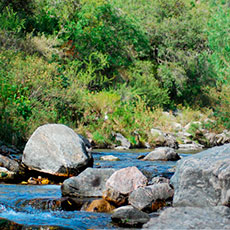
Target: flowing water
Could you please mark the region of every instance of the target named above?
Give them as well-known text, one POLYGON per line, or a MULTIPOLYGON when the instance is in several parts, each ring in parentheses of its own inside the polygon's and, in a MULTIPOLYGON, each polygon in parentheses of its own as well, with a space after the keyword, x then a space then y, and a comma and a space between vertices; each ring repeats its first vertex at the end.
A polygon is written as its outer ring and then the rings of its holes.
MULTIPOLYGON (((117 229, 117 227, 111 223, 110 214, 98 213, 93 213, 81 211, 66 211, 59 208, 52 208, 52 201, 60 200, 61 196, 61 190, 59 185, 16 185, 0 184, 0 217, 28 226, 58 226, 62 228, 75 229, 117 229), (46 205, 33 205, 35 201, 39 201, 36 204, 45 202, 46 205)), ((125 151, 99 150, 93 154, 95 160, 94 167, 107 168, 115 168, 117 169, 132 166, 138 167, 149 179, 155 176, 161 176, 172 177, 176 162, 167 161, 142 161, 137 159, 138 156, 147 154, 147 152, 138 150, 138 151, 133 150, 129 152, 125 151), (105 155, 114 155, 120 159, 120 161, 101 161, 100 157, 105 155)), ((183 157, 185 157, 189 154, 179 154, 183 157)))

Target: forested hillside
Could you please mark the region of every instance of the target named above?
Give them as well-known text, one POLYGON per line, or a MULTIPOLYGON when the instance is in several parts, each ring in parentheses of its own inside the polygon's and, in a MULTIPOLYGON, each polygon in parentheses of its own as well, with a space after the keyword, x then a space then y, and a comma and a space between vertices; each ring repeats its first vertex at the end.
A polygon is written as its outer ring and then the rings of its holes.
POLYGON ((205 127, 217 133, 230 127, 230 6, 228 1, 202 0, 102 0, 0 0, 0 128, 0 140, 6 143, 22 146, 35 129, 42 124, 51 123, 63 123, 91 139, 100 147, 111 146, 114 141, 114 133, 118 132, 127 137, 134 147, 146 142, 154 147, 154 138, 149 134, 150 128, 157 127, 167 131, 173 131, 170 120, 161 113, 165 111, 182 114, 174 119, 185 125, 192 120, 211 120, 211 123, 206 122, 205 127), (138 132, 138 144, 136 137, 138 132))

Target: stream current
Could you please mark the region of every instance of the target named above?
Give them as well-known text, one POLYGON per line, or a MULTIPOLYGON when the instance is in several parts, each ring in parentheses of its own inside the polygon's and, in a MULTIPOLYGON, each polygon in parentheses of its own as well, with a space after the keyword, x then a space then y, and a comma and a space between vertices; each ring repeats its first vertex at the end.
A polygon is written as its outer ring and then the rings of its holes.
MULTIPOLYGON (((36 207, 33 205, 33 200, 39 200, 43 201, 46 200, 48 204, 52 204, 52 201, 57 200, 61 198, 61 190, 60 185, 22 185, 0 184, 0 217, 5 218, 16 223, 28 226, 58 226, 62 229, 100 229, 117 229, 117 227, 111 223, 110 214, 100 213, 94 213, 82 211, 66 211, 59 209, 54 209, 49 208, 49 205, 45 208, 36 207)), ((138 156, 147 154, 150 150, 131 150, 127 151, 105 150, 98 150, 93 153, 94 161, 94 168, 113 168, 118 169, 133 166, 138 167, 149 179, 156 176, 164 176, 170 178, 173 174, 175 168, 176 162, 170 161, 142 161, 137 159, 138 156), (100 156, 113 155, 119 158, 121 161, 100 161, 100 156)), ((181 157, 185 157, 190 154, 179 153, 181 157)))

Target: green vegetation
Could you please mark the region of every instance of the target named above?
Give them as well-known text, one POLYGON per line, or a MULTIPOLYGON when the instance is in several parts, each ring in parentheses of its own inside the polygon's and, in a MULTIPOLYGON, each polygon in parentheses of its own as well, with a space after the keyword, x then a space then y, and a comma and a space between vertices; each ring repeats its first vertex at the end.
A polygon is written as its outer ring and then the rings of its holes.
POLYGON ((184 0, 68 0, 62 1, 54 0, 50 1, 28 0, 0 0, 0 124, 1 128, 0 139, 6 143, 22 146, 36 128, 44 123, 63 123, 73 128, 80 133, 92 139, 100 147, 110 146, 115 142, 113 133, 119 132, 129 139, 133 146, 143 146, 146 141, 154 146, 154 141, 150 133, 150 128, 157 127, 167 131, 174 131, 171 123, 180 119, 180 123, 184 125, 193 120, 200 119, 197 115, 201 111, 204 115, 203 119, 208 117, 215 121, 215 125, 208 125, 209 129, 217 132, 230 127, 230 22, 230 9, 227 1, 202 0, 198 1, 184 0), (163 110, 172 111, 178 109, 182 111, 181 117, 170 120, 162 114, 163 110))

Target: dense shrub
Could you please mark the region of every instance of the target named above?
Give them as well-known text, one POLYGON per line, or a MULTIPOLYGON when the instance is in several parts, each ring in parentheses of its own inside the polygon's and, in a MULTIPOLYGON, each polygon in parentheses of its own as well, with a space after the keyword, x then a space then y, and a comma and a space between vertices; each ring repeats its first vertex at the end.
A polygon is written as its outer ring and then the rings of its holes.
POLYGON ((148 38, 138 25, 126 15, 114 7, 106 1, 81 1, 81 7, 79 11, 76 11, 72 18, 64 23, 64 32, 59 35, 65 41, 64 46, 66 46, 68 56, 72 55, 72 59, 76 59, 81 62, 82 68, 89 63, 93 65, 98 65, 101 67, 96 72, 97 74, 106 76, 114 82, 117 81, 116 77, 118 76, 117 71, 121 68, 127 67, 132 63, 135 58, 146 56, 150 49, 148 38), (107 65, 101 66, 100 60, 101 58, 97 55, 103 55, 107 62, 107 65))

